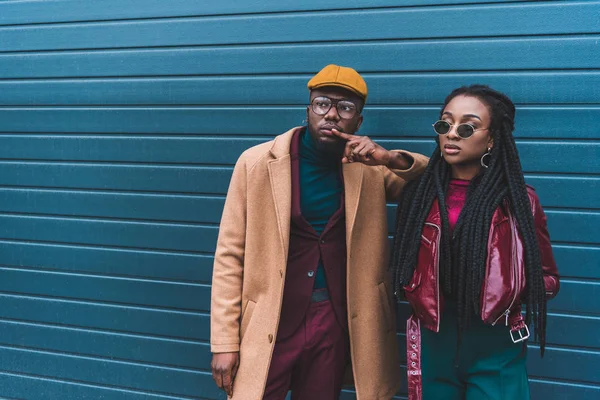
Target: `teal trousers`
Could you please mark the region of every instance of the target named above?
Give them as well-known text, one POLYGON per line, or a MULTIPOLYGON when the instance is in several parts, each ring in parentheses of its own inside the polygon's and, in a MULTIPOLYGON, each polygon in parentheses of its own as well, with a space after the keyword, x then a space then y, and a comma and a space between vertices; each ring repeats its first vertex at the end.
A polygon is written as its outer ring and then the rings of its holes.
POLYGON ((462 343, 457 353, 457 321, 456 308, 449 303, 442 316, 439 334, 421 327, 421 344, 422 354, 421 358, 423 393, 423 400, 529 400, 530 396, 526 366, 526 343, 513 343, 510 337, 509 328, 502 324, 494 326, 484 324, 481 320, 471 321, 469 328, 463 335, 462 343))

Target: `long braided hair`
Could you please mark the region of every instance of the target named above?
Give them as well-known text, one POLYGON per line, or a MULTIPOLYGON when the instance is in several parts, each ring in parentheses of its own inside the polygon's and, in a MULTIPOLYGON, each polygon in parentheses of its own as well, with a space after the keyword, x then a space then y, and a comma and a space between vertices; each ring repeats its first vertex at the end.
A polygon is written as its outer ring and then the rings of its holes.
POLYGON ((467 194, 467 198, 451 237, 445 197, 450 178, 451 168, 442 157, 438 139, 438 144, 422 177, 407 186, 398 207, 391 267, 395 275, 395 291, 400 293, 403 286, 408 285, 413 275, 417 261, 423 226, 434 200, 438 199, 442 223, 439 261, 441 289, 446 296, 455 300, 457 304, 459 342, 472 317, 480 315, 480 293, 486 269, 488 238, 492 216, 501 203, 507 200, 511 213, 515 216, 524 244, 526 284, 526 324, 534 323, 534 338, 540 342, 542 357, 545 347, 546 301, 542 267, 531 207, 513 134, 515 106, 507 96, 484 85, 473 85, 456 88, 446 99, 440 115, 450 101, 460 95, 478 98, 487 106, 491 115, 490 131, 494 145, 487 160, 489 168, 482 168, 480 172, 470 183, 467 194))

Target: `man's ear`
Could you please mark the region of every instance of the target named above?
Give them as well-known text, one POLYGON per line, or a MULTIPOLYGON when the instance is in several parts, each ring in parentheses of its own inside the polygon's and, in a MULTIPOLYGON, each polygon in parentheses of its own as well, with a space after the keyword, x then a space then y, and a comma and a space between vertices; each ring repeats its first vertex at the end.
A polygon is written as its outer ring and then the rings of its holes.
POLYGON ((364 119, 364 118, 361 114, 360 117, 359 117, 355 131, 355 133, 358 132, 361 126, 364 119))

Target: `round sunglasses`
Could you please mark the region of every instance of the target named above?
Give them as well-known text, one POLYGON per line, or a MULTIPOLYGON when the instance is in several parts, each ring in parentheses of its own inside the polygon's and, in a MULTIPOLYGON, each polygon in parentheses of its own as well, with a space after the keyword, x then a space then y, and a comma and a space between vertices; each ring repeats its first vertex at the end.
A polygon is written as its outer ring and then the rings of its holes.
MULTIPOLYGON (((483 128, 477 129, 472 125, 467 123, 463 123, 456 126, 456 134, 462 139, 466 139, 470 137, 477 131, 483 130, 487 130, 489 128, 483 128)), ((439 135, 445 135, 449 133, 454 125, 446 121, 442 120, 439 120, 433 124, 433 128, 435 132, 439 135)))

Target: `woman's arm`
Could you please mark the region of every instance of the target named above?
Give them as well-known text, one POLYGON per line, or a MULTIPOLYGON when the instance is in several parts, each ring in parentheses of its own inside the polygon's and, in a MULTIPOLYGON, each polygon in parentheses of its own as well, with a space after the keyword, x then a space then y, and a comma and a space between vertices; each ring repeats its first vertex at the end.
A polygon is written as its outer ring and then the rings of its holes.
POLYGON ((533 189, 528 187, 529 196, 531 201, 534 222, 543 270, 547 299, 555 297, 560 288, 560 279, 553 253, 551 245, 549 233, 547 227, 547 218, 541 206, 539 199, 533 189))

